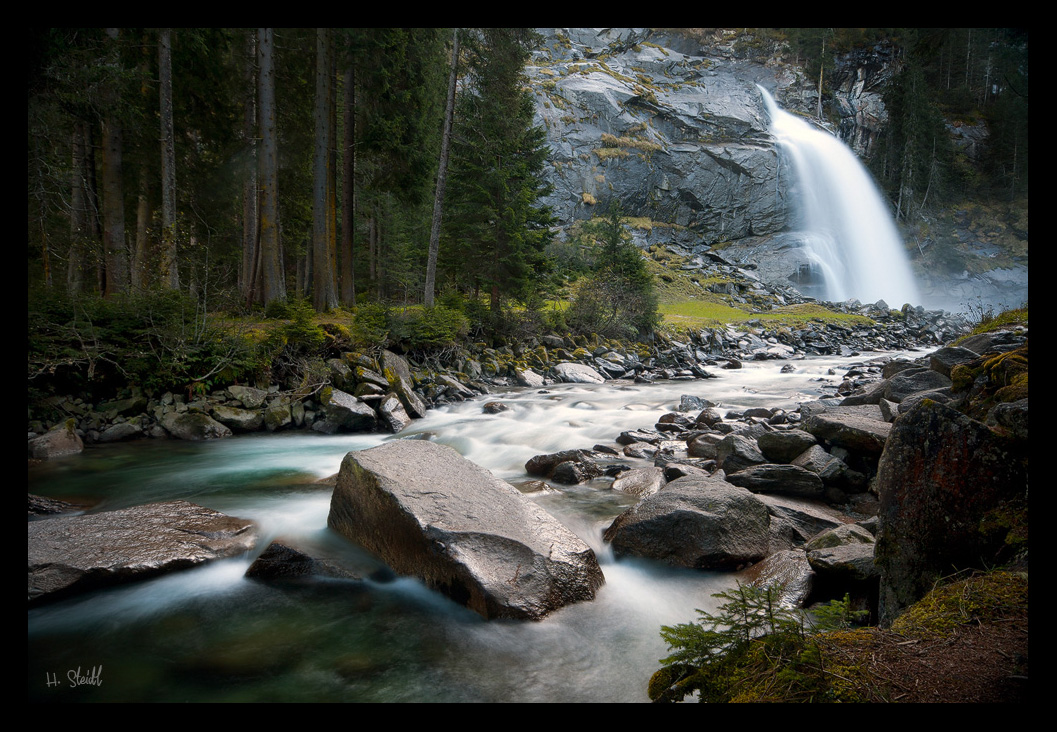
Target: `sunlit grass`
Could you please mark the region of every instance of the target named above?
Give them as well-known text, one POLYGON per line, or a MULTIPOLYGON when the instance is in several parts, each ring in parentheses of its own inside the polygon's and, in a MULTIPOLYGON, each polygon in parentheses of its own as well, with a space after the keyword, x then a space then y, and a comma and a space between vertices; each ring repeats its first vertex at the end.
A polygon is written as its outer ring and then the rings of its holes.
POLYGON ((803 326, 809 322, 838 323, 846 325, 869 325, 875 321, 865 316, 834 312, 818 304, 808 303, 786 306, 763 312, 755 312, 719 302, 703 300, 694 300, 662 304, 659 309, 667 325, 677 328, 717 327, 730 323, 736 324, 757 321, 764 325, 795 327, 803 326))

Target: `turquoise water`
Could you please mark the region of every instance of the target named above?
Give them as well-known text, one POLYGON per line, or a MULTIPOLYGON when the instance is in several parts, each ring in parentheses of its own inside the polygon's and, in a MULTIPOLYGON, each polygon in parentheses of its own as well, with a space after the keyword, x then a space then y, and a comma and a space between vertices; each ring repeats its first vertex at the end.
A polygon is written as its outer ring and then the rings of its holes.
MULTIPOLYGON (((643 561, 614 560, 601 540, 602 530, 635 499, 613 492, 604 480, 580 486, 553 486, 553 492, 529 495, 595 549, 607 580, 595 600, 567 607, 538 622, 486 621, 408 577, 388 581, 323 579, 274 585, 242 576, 254 557, 240 557, 130 585, 92 593, 29 610, 27 680, 30 702, 320 702, 645 702, 648 679, 668 651, 659 636, 659 626, 694 620, 696 608, 715 610, 714 594, 734 585, 733 575, 674 569, 643 561)), ((378 445, 392 435, 325 435, 301 432, 237 437, 203 443, 156 441, 98 447, 30 469, 29 492, 52 497, 96 502, 104 510, 180 498, 260 524, 260 552, 272 537, 292 537, 370 578, 380 563, 326 527, 332 488, 319 481, 335 474, 346 452, 378 445)), ((826 375, 836 360, 800 361, 795 374, 779 374, 783 361, 755 362, 711 380, 643 385, 561 385, 542 390, 517 390, 432 411, 400 438, 415 434, 452 445, 466 457, 514 484, 525 477, 524 462, 535 454, 612 442, 621 430, 650 427, 686 393, 709 398, 732 410, 761 405, 792 407, 840 375, 826 375), (496 415, 483 414, 482 403, 499 399, 511 408, 496 415)))

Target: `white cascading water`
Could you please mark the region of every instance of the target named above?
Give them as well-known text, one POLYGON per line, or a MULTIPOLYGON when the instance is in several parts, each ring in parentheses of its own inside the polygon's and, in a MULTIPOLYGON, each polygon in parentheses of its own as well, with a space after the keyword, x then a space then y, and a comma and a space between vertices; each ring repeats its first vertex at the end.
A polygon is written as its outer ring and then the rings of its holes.
POLYGON ((920 304, 919 294, 907 255, 891 214, 870 175, 854 153, 838 138, 781 109, 767 90, 759 86, 770 121, 769 129, 792 164, 796 174, 798 198, 796 206, 797 224, 807 257, 824 279, 823 299, 840 303, 852 297, 868 304, 883 299, 890 307, 899 308, 905 303, 920 304))

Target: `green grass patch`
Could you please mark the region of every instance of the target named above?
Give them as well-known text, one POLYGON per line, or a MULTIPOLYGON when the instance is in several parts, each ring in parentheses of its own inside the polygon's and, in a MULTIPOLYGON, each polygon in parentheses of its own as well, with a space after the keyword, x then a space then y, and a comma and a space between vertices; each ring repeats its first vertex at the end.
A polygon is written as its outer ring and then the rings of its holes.
POLYGON ((689 301, 662 303, 660 310, 666 324, 676 328, 693 328, 722 326, 728 323, 741 323, 756 321, 772 326, 801 327, 810 322, 835 323, 846 325, 870 325, 875 321, 865 316, 834 312, 814 303, 808 303, 786 306, 765 312, 757 312, 721 302, 716 296, 689 301))

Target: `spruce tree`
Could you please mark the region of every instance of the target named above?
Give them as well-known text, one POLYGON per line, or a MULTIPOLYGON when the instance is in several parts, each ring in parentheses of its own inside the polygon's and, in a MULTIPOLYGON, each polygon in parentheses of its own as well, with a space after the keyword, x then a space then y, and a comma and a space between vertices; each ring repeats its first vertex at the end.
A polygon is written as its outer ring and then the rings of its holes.
POLYGON ((455 135, 452 144, 451 198, 453 214, 446 228, 454 244, 453 267, 474 290, 487 289, 493 319, 500 317, 503 297, 527 298, 544 265, 543 249, 550 237, 551 213, 539 200, 550 191, 542 176, 548 150, 543 129, 533 124, 533 100, 524 75, 524 66, 540 36, 530 29, 479 29, 468 45, 470 60, 466 85, 457 106, 455 135))

